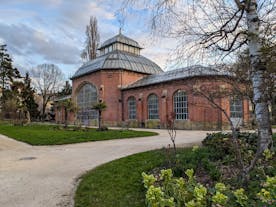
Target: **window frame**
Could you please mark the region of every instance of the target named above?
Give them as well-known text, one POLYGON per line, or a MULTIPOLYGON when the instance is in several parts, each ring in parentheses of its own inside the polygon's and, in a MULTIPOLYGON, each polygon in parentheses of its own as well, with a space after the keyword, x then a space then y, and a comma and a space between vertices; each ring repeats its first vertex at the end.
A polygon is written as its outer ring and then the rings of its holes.
POLYGON ((128 112, 128 119, 131 120, 136 120, 137 118, 137 109, 136 100, 134 96, 130 96, 127 100, 128 112))
POLYGON ((160 116, 159 115, 159 100, 158 96, 154 93, 153 93, 149 95, 147 99, 147 105, 148 119, 151 120, 159 120, 160 116))
POLYGON ((237 97, 232 97, 230 100, 229 108, 230 114, 230 118, 243 118, 243 113, 244 115, 243 108, 243 100, 237 97), (240 103, 237 103, 238 102, 240 103))
POLYGON ((92 106, 98 102, 98 92, 96 86, 90 83, 84 83, 78 90, 76 96, 76 102, 78 107, 77 118, 83 122, 86 124, 88 124, 84 122, 86 122, 90 120, 97 119, 98 115, 97 111, 93 109, 92 110, 92 106))
POLYGON ((187 93, 183 90, 177 90, 173 95, 173 110, 175 114, 175 119, 178 120, 188 120, 189 118, 189 112, 188 101, 188 97, 187 93))

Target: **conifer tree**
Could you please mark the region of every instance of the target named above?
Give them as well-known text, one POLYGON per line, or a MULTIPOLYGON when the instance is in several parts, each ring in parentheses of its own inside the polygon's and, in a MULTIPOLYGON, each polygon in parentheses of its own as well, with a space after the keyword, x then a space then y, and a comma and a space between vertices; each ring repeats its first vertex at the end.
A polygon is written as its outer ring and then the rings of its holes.
POLYGON ((22 102, 24 106, 25 106, 27 110, 30 114, 31 119, 36 119, 39 113, 38 109, 38 105, 35 101, 34 94, 35 94, 35 90, 34 89, 31 85, 31 79, 28 72, 27 74, 26 72, 26 76, 24 78, 23 86, 21 94, 22 98, 22 102))
POLYGON ((6 45, 0 45, 0 87, 2 92, 1 103, 2 105, 8 97, 9 91, 11 87, 11 85, 15 78, 19 78, 20 76, 18 69, 14 68, 12 64, 12 59, 8 53, 7 52, 6 45))
POLYGON ((64 96, 71 95, 72 91, 72 87, 69 82, 70 81, 66 81, 65 84, 62 89, 58 92, 58 96, 64 96))

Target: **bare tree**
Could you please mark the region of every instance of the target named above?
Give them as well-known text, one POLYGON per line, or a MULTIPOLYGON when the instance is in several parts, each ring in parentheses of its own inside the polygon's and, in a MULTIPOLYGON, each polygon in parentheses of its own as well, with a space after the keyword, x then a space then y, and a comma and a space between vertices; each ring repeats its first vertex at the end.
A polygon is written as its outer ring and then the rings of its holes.
POLYGON ((97 18, 93 16, 91 16, 89 22, 89 23, 86 27, 86 39, 85 48, 82 52, 81 54, 81 58, 84 60, 92 60, 96 58, 97 52, 97 48, 99 47, 100 39, 98 28, 97 18))
MULTIPOLYGON (((214 0, 195 0, 191 1, 187 0, 182 0, 178 1, 172 0, 167 0, 133 1, 129 0, 130 3, 143 2, 148 8, 152 9, 152 27, 160 34, 164 34, 178 39, 180 53, 186 54, 185 50, 193 53, 199 51, 208 52, 214 56, 226 57, 230 54, 232 54, 240 49, 248 48, 250 60, 250 78, 253 88, 253 98, 255 106, 255 115, 258 128, 259 139, 258 150, 256 154, 256 158, 260 156, 264 150, 268 148, 272 142, 272 133, 268 107, 269 103, 269 99, 265 77, 265 73, 267 69, 266 63, 262 57, 261 52, 263 43, 274 45, 276 38, 275 32, 276 32, 276 0, 214 0)), ((246 171, 249 171, 257 159, 254 159, 252 163, 246 171)))
MULTIPOLYGON (((264 76, 266 84, 265 88, 266 87, 268 95, 268 99, 272 108, 276 106, 273 103, 273 99, 275 95, 276 91, 276 72, 275 68, 276 64, 275 57, 276 59, 276 46, 272 46, 272 47, 265 45, 264 45, 262 49, 262 57, 265 62, 267 66, 267 68, 265 72, 264 71, 264 76)), ((252 82, 248 80, 250 80, 250 73, 251 67, 249 54, 248 50, 246 50, 241 52, 238 56, 236 63, 234 63, 230 69, 236 76, 236 81, 240 83, 246 83, 247 88, 246 92, 251 102, 252 106, 253 112, 255 111, 255 106, 253 98, 254 98, 253 93, 253 89, 252 82)), ((272 120, 276 118, 272 110, 272 120)))
POLYGON ((176 142, 176 136, 175 121, 175 114, 176 113, 172 112, 170 117, 168 117, 167 130, 171 140, 173 144, 174 153, 174 157, 176 161, 176 153, 177 155, 176 149, 176 145, 175 140, 176 142))
POLYGON ((221 100, 225 99, 227 100, 231 99, 244 100, 248 100, 248 96, 246 95, 247 87, 247 83, 240 84, 236 82, 236 78, 233 73, 233 76, 215 77, 212 78, 212 85, 208 82, 200 81, 196 80, 191 83, 190 86, 191 93, 196 96, 204 97, 211 105, 213 107, 219 110, 223 114, 227 121, 230 125, 230 127, 232 134, 232 138, 231 140, 235 150, 236 159, 239 166, 240 171, 242 179, 246 181, 248 177, 248 172, 246 172, 247 166, 244 161, 238 139, 239 128, 241 123, 240 122, 242 118, 236 124, 231 117, 231 113, 232 112, 228 113, 226 108, 221 104, 221 100))
POLYGON ((32 78, 32 82, 39 95, 41 95, 42 99, 42 109, 41 113, 42 117, 42 120, 44 120, 46 115, 45 113, 47 105, 51 99, 59 90, 62 86, 64 82, 64 75, 62 72, 56 65, 52 64, 41 64, 43 65, 39 65, 35 68, 30 71, 30 74, 32 78))

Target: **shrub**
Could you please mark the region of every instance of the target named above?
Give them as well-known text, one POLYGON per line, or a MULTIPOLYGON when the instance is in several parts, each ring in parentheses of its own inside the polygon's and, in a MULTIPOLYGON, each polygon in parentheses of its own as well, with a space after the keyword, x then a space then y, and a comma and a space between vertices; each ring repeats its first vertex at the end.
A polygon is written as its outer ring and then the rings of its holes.
POLYGON ((160 175, 155 176, 150 174, 142 173, 144 186, 147 190, 146 195, 146 203, 148 207, 172 207, 176 206, 191 207, 205 207, 222 206, 226 207, 249 206, 273 206, 276 201, 276 177, 271 177, 267 176, 266 182, 262 185, 263 187, 257 195, 258 200, 249 199, 244 189, 242 188, 235 190, 231 190, 233 186, 227 186, 222 183, 216 183, 214 187, 207 187, 196 181, 193 168, 185 171, 186 179, 182 177, 174 179, 171 168, 166 170, 162 170, 160 175))

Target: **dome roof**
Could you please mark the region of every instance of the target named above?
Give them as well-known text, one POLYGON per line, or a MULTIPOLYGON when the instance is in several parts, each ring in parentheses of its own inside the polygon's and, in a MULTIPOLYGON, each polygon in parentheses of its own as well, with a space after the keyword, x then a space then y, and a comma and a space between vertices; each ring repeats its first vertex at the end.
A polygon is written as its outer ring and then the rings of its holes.
POLYGON ((123 69, 146 74, 155 74, 162 73, 163 71, 159 66, 152 61, 148 59, 143 56, 130 53, 122 51, 116 50, 101 56, 100 56, 93 60, 86 63, 79 68, 73 76, 72 79, 103 69, 123 69))
POLYGON ((117 42, 132 46, 138 48, 142 49, 141 48, 138 43, 138 42, 121 34, 120 32, 119 34, 107 40, 102 44, 100 48, 97 49, 101 49, 104 48, 112 44, 117 42))

